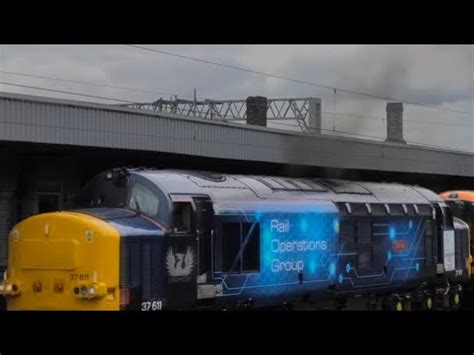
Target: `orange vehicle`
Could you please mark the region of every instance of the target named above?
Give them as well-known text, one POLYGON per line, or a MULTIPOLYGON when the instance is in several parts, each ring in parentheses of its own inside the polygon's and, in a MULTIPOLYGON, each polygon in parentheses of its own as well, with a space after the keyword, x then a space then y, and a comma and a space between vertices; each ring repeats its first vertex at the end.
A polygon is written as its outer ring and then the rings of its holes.
POLYGON ((474 203, 474 189, 473 191, 469 191, 465 190, 467 191, 450 191, 444 192, 440 194, 440 197, 446 200, 448 200, 461 201, 474 203))
MULTIPOLYGON (((469 225, 470 240, 471 249, 470 251, 471 255, 474 255, 474 249, 473 245, 474 241, 474 191, 464 190, 453 190, 451 191, 447 191, 439 194, 442 199, 444 199, 450 208, 454 217, 456 217, 462 220, 469 225)), ((470 299, 472 297, 472 306, 474 306, 474 285, 472 282, 469 288, 470 299)), ((471 263, 471 276, 474 269, 474 263, 471 263)))
POLYGON ((464 221, 469 225, 471 236, 471 242, 474 237, 474 191, 460 190, 458 191, 449 191, 441 193, 439 197, 443 198, 450 207, 454 216, 464 221))

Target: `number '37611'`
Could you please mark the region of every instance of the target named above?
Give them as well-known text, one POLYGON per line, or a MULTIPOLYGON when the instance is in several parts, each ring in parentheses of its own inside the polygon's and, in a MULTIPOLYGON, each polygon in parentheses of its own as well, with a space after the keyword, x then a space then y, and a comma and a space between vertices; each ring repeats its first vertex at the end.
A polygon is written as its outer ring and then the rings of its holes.
POLYGON ((162 310, 162 301, 146 301, 141 303, 141 311, 157 311, 162 310))

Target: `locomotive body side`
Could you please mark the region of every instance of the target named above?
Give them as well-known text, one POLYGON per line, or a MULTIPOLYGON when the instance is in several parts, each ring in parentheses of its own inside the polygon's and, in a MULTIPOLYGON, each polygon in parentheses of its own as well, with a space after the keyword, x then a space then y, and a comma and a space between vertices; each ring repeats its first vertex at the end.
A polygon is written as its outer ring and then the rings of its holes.
POLYGON ((103 173, 90 181, 79 201, 77 210, 34 216, 22 222, 12 231, 6 292, 10 309, 114 309, 131 310, 194 309, 199 308, 222 309, 271 307, 327 299, 332 301, 360 296, 379 298, 418 293, 422 303, 427 295, 448 291, 447 283, 455 286, 463 281, 468 273, 464 249, 456 247, 456 240, 465 240, 466 228, 459 222, 454 223, 448 209, 437 195, 425 189, 394 184, 352 182, 332 179, 311 179, 213 174, 170 170, 115 169, 103 173))

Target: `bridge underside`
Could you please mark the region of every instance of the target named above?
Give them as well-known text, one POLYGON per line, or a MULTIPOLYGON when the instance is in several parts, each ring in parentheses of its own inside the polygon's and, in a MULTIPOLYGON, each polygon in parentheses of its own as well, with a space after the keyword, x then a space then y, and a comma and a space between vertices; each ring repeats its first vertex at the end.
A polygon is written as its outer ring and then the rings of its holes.
POLYGON ((251 174, 274 175, 297 177, 309 176, 338 178, 351 180, 396 182, 423 186, 438 191, 455 188, 474 188, 474 177, 439 174, 426 174, 411 172, 381 171, 374 169, 346 169, 275 163, 211 158, 169 153, 118 149, 77 147, 71 146, 28 143, 0 142, 0 159, 4 171, 17 170, 18 166, 33 176, 35 171, 41 169, 58 175, 64 169, 77 171, 73 174, 78 180, 80 186, 95 174, 109 168, 120 166, 141 166, 146 167, 206 170, 240 174, 251 174))

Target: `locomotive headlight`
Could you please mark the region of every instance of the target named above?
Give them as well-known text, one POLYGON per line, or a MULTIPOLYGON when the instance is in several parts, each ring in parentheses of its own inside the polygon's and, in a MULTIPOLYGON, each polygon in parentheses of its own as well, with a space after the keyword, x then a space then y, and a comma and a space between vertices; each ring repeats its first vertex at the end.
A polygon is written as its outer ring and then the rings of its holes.
POLYGON ((81 296, 87 296, 88 292, 88 288, 86 286, 82 286, 80 289, 80 292, 81 296))
POLYGON ((18 284, 16 283, 10 283, 10 282, 3 285, 3 290, 1 287, 0 290, 0 294, 2 294, 2 293, 6 296, 15 296, 19 294, 20 292, 20 288, 18 284))
POLYGON ((107 180, 111 180, 113 177, 113 172, 109 170, 109 171, 106 172, 106 178, 107 180))
POLYGON ((79 287, 75 287, 74 289, 74 293, 77 297, 85 299, 91 299, 100 298, 106 295, 107 293, 107 286, 106 284, 101 282, 102 283, 95 284, 83 285, 79 287))

